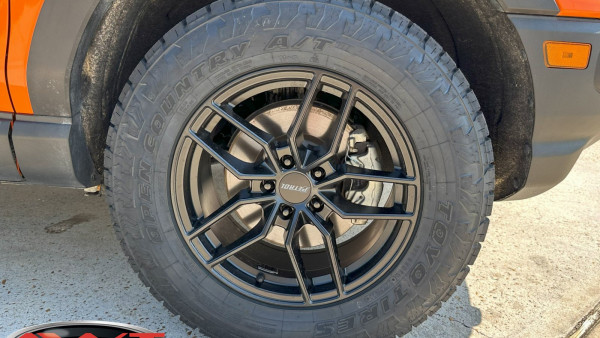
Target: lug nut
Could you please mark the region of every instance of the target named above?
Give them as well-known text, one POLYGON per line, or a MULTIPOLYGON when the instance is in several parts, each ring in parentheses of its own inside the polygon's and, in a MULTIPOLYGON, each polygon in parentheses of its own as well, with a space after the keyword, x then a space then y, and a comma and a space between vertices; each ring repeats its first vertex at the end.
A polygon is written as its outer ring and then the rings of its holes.
POLYGON ((292 207, 285 205, 284 205, 280 207, 280 213, 283 219, 289 219, 293 213, 293 211, 292 207))
POLYGON ((291 169, 294 165, 294 160, 292 156, 290 155, 284 155, 280 160, 282 166, 286 169, 291 169))
POLYGON ((320 167, 313 169, 311 173, 312 177, 316 180, 320 180, 324 178, 326 173, 324 169, 320 167))
POLYGON ((275 185, 273 181, 263 181, 260 186, 262 191, 265 192, 271 192, 275 189, 275 185))
POLYGON ((319 211, 323 210, 324 205, 322 201, 318 198, 317 199, 316 197, 311 200, 310 204, 313 209, 318 212, 319 211))

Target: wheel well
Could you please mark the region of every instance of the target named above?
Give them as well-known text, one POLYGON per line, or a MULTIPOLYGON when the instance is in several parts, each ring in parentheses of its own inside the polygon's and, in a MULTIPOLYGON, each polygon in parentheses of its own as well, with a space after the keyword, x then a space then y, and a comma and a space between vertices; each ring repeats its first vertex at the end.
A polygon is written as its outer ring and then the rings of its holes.
POLYGON ((503 199, 517 192, 525 185, 531 162, 531 148, 535 115, 533 81, 526 53, 516 29, 496 0, 416 0, 406 1, 384 0, 382 2, 405 15, 424 29, 438 41, 453 58, 467 78, 481 105, 489 129, 494 151, 496 174, 495 199, 503 199))
MULTIPOLYGON (((384 4, 403 14, 422 27, 440 43, 456 62, 468 79, 481 104, 493 142, 496 170, 496 199, 502 199, 515 193, 524 186, 531 161, 531 140, 533 132, 534 114, 533 84, 526 53, 516 30, 496 0, 458 0, 454 1, 438 0, 381 0, 384 4)), ((111 115, 120 94, 134 68, 156 41, 177 23, 198 9, 210 4, 212 0, 131 0, 117 1, 101 0, 89 23, 75 58, 71 87, 73 111, 81 112, 81 126, 85 135, 87 144, 98 170, 102 172, 104 147, 111 115)))

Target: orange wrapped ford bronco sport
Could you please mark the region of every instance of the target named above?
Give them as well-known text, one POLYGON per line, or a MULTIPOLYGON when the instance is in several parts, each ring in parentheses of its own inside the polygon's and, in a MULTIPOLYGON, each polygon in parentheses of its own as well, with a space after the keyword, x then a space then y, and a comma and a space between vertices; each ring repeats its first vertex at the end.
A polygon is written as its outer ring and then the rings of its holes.
POLYGON ((479 251, 487 230, 493 201, 526 198, 546 191, 565 177, 582 151, 600 136, 600 2, 589 0, 227 0, 0 0, 0 180, 81 188, 103 185, 121 243, 133 266, 154 295, 185 322, 212 336, 276 337, 305 336, 401 336, 433 314, 465 278, 479 251))

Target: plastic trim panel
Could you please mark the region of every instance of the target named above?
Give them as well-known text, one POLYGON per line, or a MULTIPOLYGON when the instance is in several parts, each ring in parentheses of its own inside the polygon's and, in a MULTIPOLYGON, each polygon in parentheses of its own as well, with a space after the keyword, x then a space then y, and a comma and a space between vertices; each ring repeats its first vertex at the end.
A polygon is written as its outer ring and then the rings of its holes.
POLYGON ((587 19, 515 15, 509 15, 521 37, 529 58, 534 82, 536 110, 536 116, 533 140, 533 158, 528 178, 524 189, 509 198, 511 200, 527 198, 543 193, 561 182, 569 173, 582 151, 597 140, 600 136, 600 95, 595 85, 597 68, 600 63, 600 21, 587 19), (592 44, 592 53, 589 67, 584 70, 546 68, 542 44, 547 40, 587 43, 592 44))
POLYGON ((16 120, 14 124, 12 138, 15 150, 18 157, 20 167, 27 183, 79 188, 92 186, 99 183, 100 177, 96 174, 87 175, 83 173, 94 172, 89 153, 82 153, 81 145, 87 151, 81 139, 72 133, 72 125, 68 123, 36 122, 16 120))
POLYGON ((546 15, 557 15, 560 11, 555 1, 556 0, 499 0, 502 6, 506 12, 511 13, 531 14, 546 15))

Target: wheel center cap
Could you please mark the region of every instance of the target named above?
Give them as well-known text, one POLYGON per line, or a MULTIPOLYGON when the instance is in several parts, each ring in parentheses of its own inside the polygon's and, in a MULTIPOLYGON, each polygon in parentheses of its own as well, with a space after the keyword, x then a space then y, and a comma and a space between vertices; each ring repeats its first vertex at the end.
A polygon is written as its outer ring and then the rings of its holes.
POLYGON ((311 193, 311 183, 309 179, 306 175, 296 172, 291 173, 287 174, 280 180, 278 188, 279 194, 283 199, 289 203, 296 204, 306 201, 310 197, 311 193))

